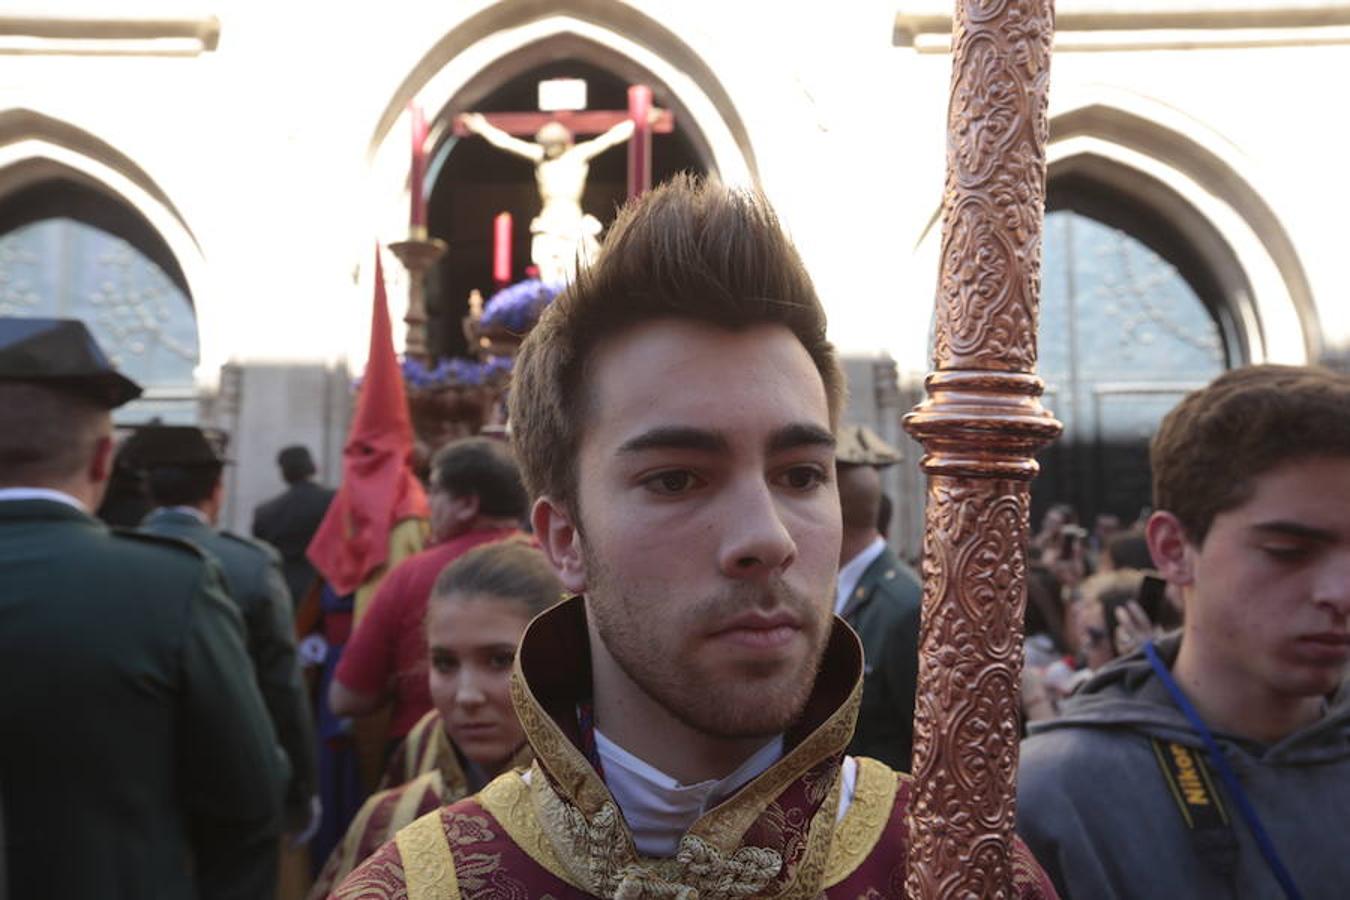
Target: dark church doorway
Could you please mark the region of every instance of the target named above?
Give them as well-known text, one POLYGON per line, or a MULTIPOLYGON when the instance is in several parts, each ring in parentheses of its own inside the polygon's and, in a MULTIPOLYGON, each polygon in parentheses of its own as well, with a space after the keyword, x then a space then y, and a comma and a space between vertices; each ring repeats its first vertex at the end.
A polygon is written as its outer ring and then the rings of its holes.
MULTIPOLYGON (((541 206, 531 162, 496 149, 481 138, 445 138, 455 142, 446 155, 442 146, 430 153, 433 168, 438 157, 445 156, 439 170, 428 173, 435 179, 428 199, 427 216, 429 234, 446 242, 449 248, 427 280, 429 350, 437 357, 465 355, 468 345, 460 324, 468 311, 468 296, 475 288, 488 300, 494 288, 492 268, 494 216, 509 211, 513 220, 513 280, 523 279, 530 260, 529 223, 541 206)), ((475 112, 537 112, 538 82, 558 78, 583 79, 587 85, 587 109, 625 111, 629 82, 603 68, 578 59, 551 61, 513 78, 472 104, 475 112)), ((627 153, 621 145, 592 160, 582 203, 583 209, 608 226, 626 198, 627 153)), ((652 136, 652 184, 658 184, 680 171, 707 172, 677 117, 673 133, 652 136)), ((669 108, 668 98, 659 84, 650 83, 655 107, 669 108)))
POLYGON ((1090 526, 1098 515, 1114 515, 1127 527, 1151 504, 1148 443, 1164 415, 1188 392, 1200 387, 1229 367, 1241 365, 1244 352, 1230 308, 1215 279, 1178 229, 1155 211, 1078 177, 1051 181, 1047 202, 1038 344, 1038 373, 1046 382, 1045 404, 1065 426, 1063 436, 1038 456, 1042 472, 1032 485, 1032 522, 1037 524, 1050 504, 1064 502, 1076 509, 1080 521, 1090 526))

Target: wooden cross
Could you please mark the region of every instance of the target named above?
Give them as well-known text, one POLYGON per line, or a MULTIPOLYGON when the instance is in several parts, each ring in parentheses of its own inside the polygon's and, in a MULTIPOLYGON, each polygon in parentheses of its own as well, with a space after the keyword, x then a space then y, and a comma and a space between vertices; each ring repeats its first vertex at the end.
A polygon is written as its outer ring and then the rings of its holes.
MULTIPOLYGON (((667 134, 674 131, 673 116, 670 111, 652 108, 650 89, 643 85, 634 85, 628 91, 629 109, 624 111, 596 110, 537 112, 500 112, 483 114, 488 123, 513 136, 531 139, 546 123, 557 122, 566 127, 574 137, 600 135, 624 120, 633 120, 635 129, 629 143, 629 196, 636 196, 650 187, 651 173, 650 134, 667 134), (646 110, 652 110, 657 115, 649 117, 646 110)), ((458 138, 473 134, 456 117, 452 133, 458 138)))

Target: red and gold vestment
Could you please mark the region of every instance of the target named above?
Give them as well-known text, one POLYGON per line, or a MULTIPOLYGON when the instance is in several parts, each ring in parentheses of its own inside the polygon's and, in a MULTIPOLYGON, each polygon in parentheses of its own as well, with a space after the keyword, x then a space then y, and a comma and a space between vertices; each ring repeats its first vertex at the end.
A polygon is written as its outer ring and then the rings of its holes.
MULTIPOLYGON (((578 711, 590 698, 591 678, 584 606, 578 597, 537 617, 524 637, 513 677, 513 699, 536 758, 530 770, 499 776, 480 793, 418 819, 366 861, 331 895, 339 900, 432 900, 518 898, 637 900, 725 900, 751 898, 853 900, 904 896, 907 810, 912 780, 871 759, 859 759, 852 795, 840 817, 841 768, 858 710, 862 670, 861 646, 853 632, 837 619, 819 674, 799 723, 787 731, 782 758, 695 822, 681 838, 675 857, 660 860, 640 856, 614 799, 584 749, 588 742, 578 711)), ((1016 843, 1014 868, 1019 898, 1054 898, 1053 888, 1021 842, 1016 843)))

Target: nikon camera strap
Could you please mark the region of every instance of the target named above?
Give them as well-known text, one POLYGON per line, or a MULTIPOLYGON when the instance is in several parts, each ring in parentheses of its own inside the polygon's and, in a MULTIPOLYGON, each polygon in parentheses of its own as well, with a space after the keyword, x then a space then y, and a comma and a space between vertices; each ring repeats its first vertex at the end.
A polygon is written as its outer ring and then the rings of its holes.
POLYGON ((1153 738, 1151 743, 1168 789, 1188 830, 1197 855, 1205 864, 1226 882, 1231 878, 1237 862, 1238 845, 1228 811, 1203 758, 1187 745, 1153 738))
POLYGON ((1301 900, 1301 894, 1259 816, 1205 722, 1174 680, 1170 672, 1159 656, 1153 641, 1144 643, 1144 652, 1154 672, 1166 688, 1196 734, 1204 744, 1209 760, 1223 782, 1228 793, 1252 835, 1264 859, 1288 900, 1301 900))

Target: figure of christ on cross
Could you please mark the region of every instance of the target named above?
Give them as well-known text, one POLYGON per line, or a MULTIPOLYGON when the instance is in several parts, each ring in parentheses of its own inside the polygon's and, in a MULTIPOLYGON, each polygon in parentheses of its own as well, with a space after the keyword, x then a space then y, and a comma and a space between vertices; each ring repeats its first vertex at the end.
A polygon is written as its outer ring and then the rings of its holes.
MULTIPOLYGON (((589 265, 598 250, 601 222, 581 209, 581 200, 592 159, 609 149, 650 131, 669 133, 672 129, 670 112, 651 108, 640 124, 630 112, 589 112, 569 115, 563 114, 505 113, 497 114, 464 113, 458 118, 456 132, 477 134, 498 148, 533 162, 542 205, 540 213, 531 221, 531 258, 545 283, 570 282, 578 265, 589 265), (599 133, 597 137, 577 144, 573 134, 599 133), (533 143, 516 136, 521 134, 534 136, 533 143), (564 119, 574 124, 570 130, 564 119)), ((638 156, 639 165, 650 166, 650 153, 638 156)), ((641 175, 640 182, 649 183, 649 175, 641 175)))

